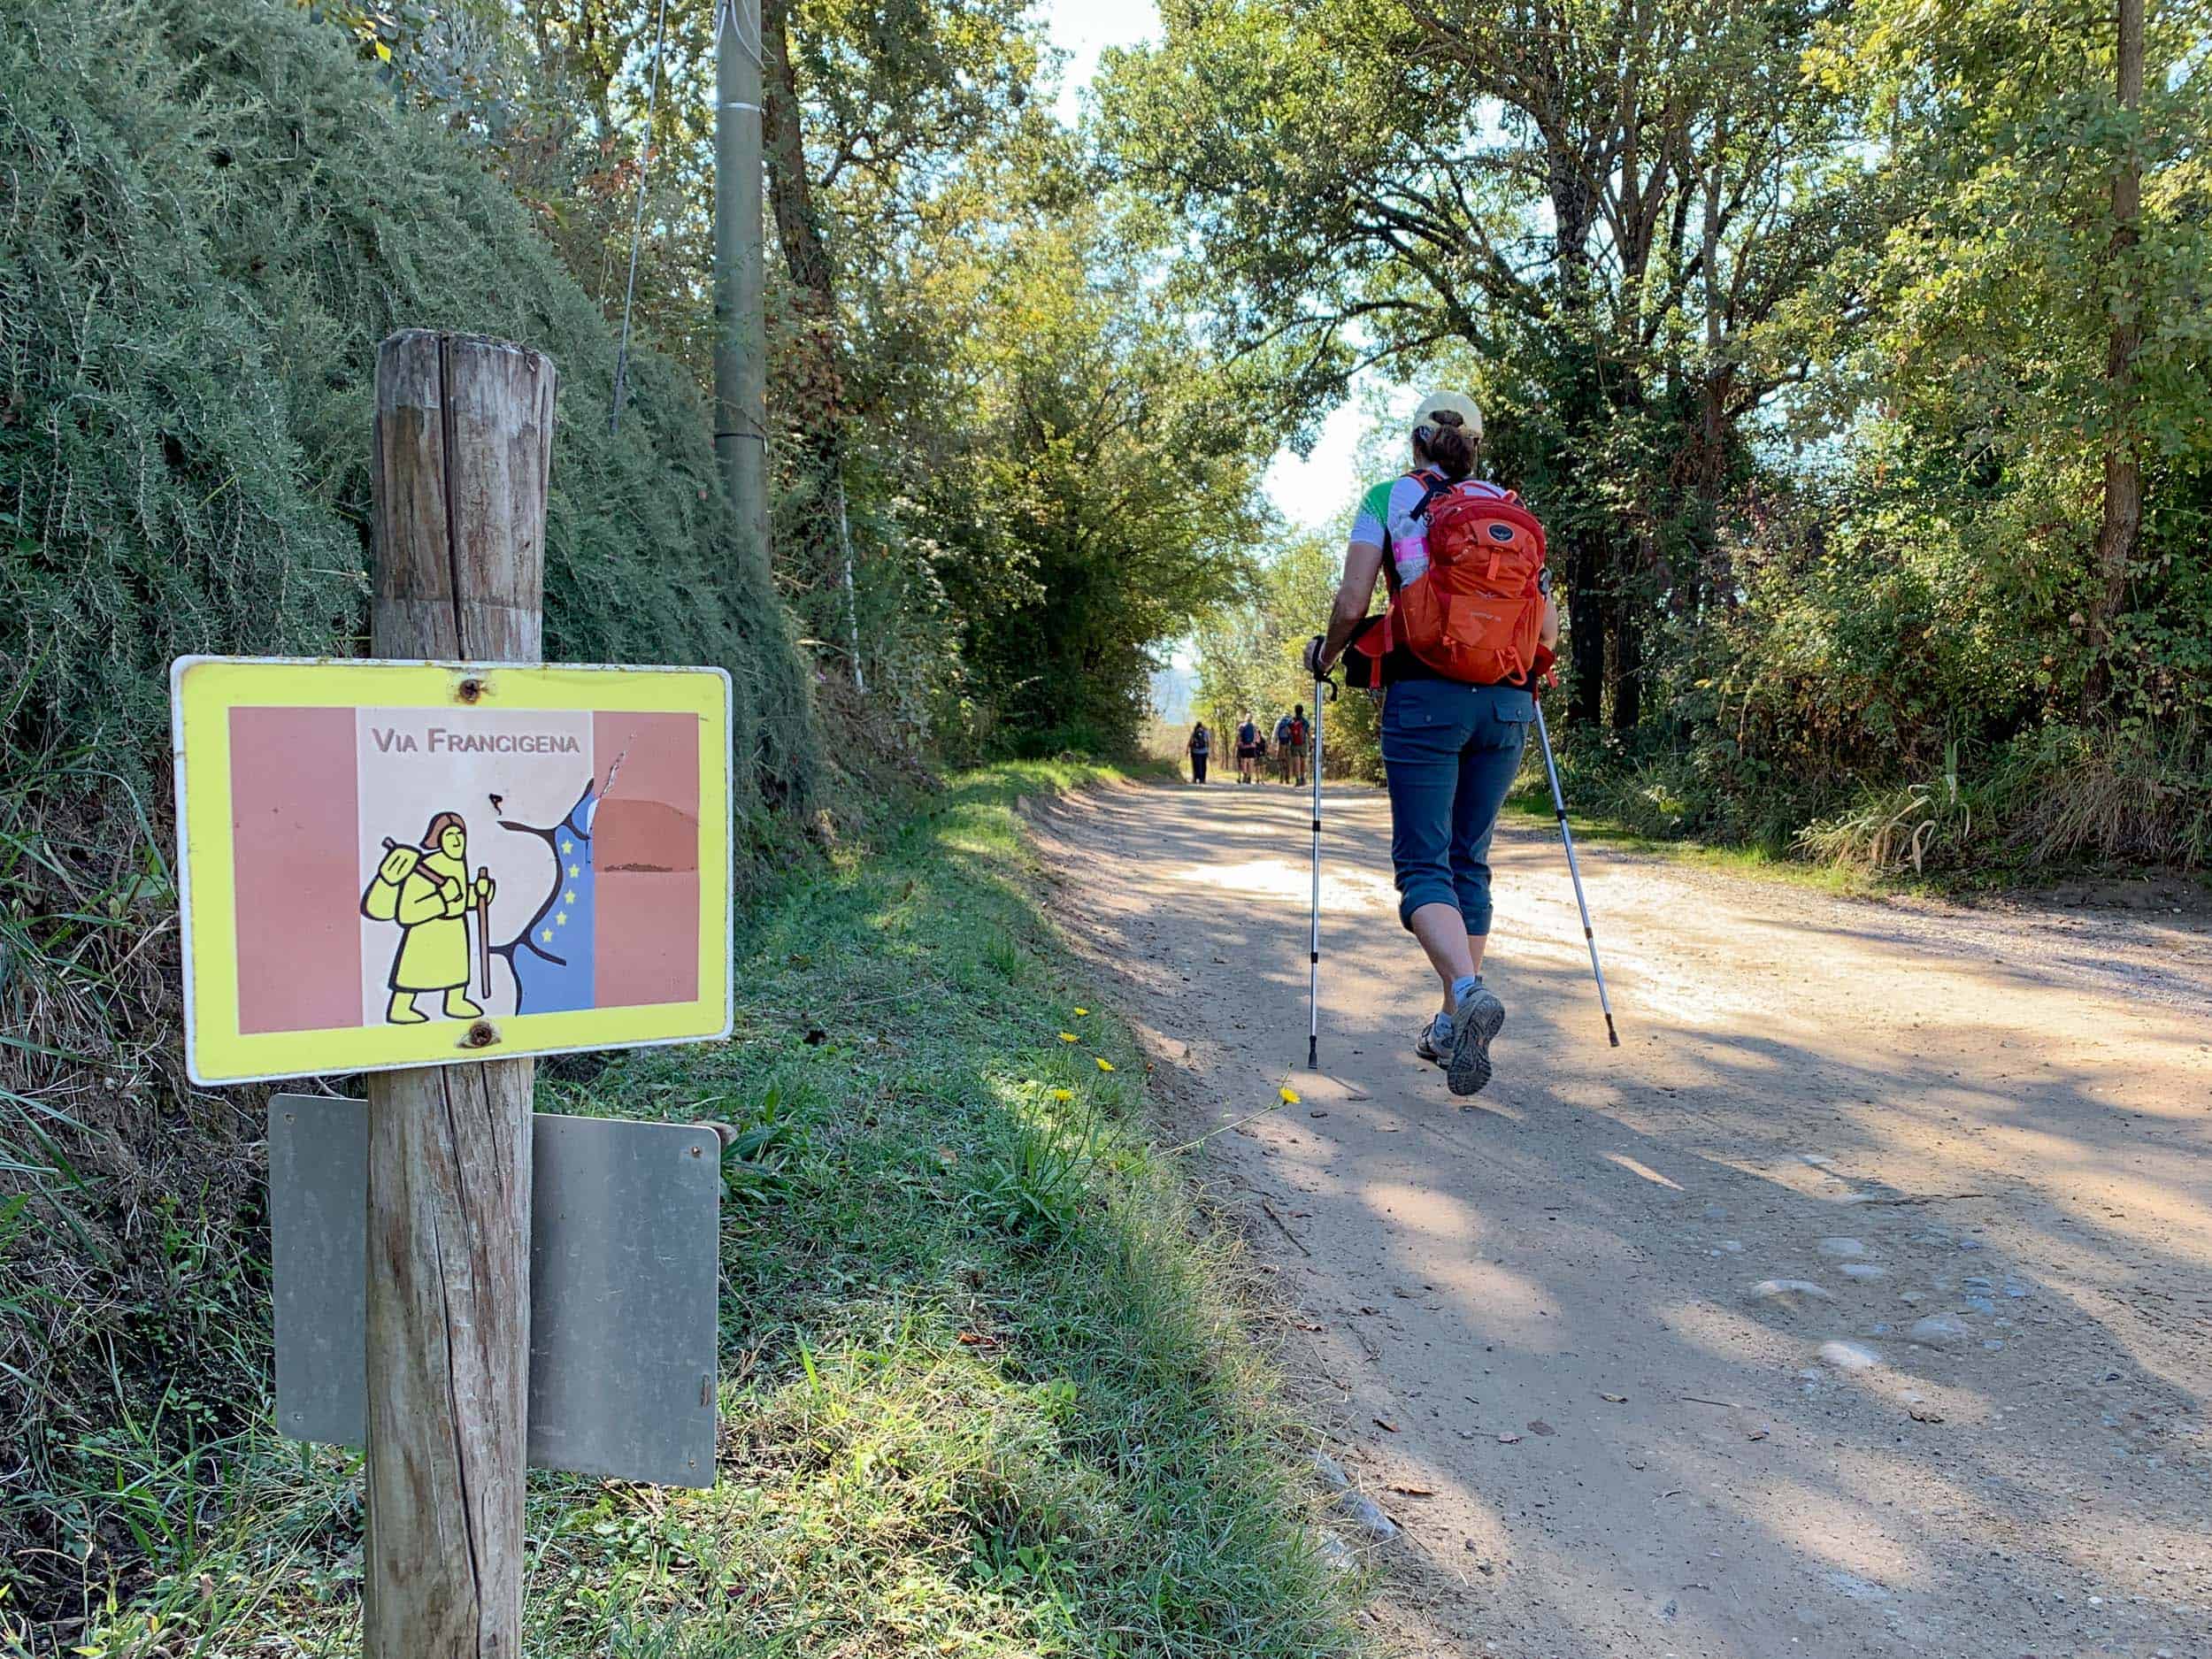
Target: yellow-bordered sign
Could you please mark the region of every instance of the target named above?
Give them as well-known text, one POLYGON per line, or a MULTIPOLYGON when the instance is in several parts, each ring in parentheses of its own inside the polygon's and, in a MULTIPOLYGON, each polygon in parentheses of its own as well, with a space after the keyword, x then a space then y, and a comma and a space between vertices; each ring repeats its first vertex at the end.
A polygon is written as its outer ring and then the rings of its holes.
POLYGON ((726 1037, 731 1025, 730 682, 721 670, 182 657, 172 672, 188 1070, 196 1082, 212 1084, 726 1037))

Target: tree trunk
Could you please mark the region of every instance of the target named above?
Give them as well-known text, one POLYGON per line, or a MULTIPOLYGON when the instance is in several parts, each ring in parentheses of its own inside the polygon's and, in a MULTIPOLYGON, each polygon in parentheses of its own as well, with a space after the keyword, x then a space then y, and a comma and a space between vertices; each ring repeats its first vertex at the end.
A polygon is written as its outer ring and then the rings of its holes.
POLYGON ((1611 726, 1616 737, 1624 741, 1632 737, 1640 721, 1643 670, 1640 625, 1625 595, 1616 595, 1613 611, 1613 654, 1611 668, 1611 726))
MULTIPOLYGON (((2108 344, 2107 381, 2109 424, 2105 440, 2102 518, 2094 554, 2099 589, 2086 642, 2090 660, 2083 687, 2081 711, 2085 718, 2106 701, 2111 689, 2110 651, 2112 628, 2124 599, 2126 584, 2138 544, 2142 516, 2142 484, 2135 425, 2134 357, 2141 342, 2140 298, 2132 255, 2139 235, 2141 188, 2139 151, 2133 144, 2115 173, 2111 189, 2113 227, 2108 257, 2110 329, 2108 344)), ((2144 86, 2145 0, 2117 0, 2117 98, 2123 110, 2139 111, 2144 86)))
POLYGON ((1594 533, 1586 531, 1576 535, 1570 556, 1568 575, 1568 639, 1571 679, 1569 718, 1594 730, 1601 722, 1610 610, 1604 570, 1602 544, 1594 533))
POLYGON ((770 200, 787 272, 803 301, 817 314, 810 320, 827 326, 836 317, 834 270, 826 248, 804 155, 803 120, 789 40, 790 0, 762 0, 763 119, 770 186, 770 200))
MULTIPOLYGON (((803 417, 802 445, 820 497, 817 522, 834 528, 841 566, 841 584, 855 687, 865 691, 858 626, 854 553, 843 477, 835 273, 822 228, 803 149, 803 115, 790 47, 790 0, 762 0, 764 105, 771 204, 787 272, 800 299, 807 375, 818 397, 803 417)), ((802 575, 808 588, 817 586, 810 575, 802 575)))

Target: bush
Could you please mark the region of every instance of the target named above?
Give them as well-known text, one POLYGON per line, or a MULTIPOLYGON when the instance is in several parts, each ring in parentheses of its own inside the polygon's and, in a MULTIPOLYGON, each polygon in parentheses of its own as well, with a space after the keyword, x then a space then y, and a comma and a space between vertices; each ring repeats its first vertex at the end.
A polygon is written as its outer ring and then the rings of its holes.
POLYGON ((165 666, 180 652, 358 654, 364 647, 371 378, 378 339, 403 325, 472 329, 549 350, 562 376, 547 546, 546 649, 554 659, 720 664, 733 675, 741 829, 757 847, 786 838, 824 794, 810 684, 759 548, 747 545, 716 483, 706 411, 683 373, 649 351, 634 356, 620 436, 607 429, 615 342, 591 300, 564 273, 514 199, 430 123, 406 116, 356 63, 346 37, 280 0, 12 0, 0 36, 0 1441, 11 1449, 0 1556, 33 1578, 9 1605, 36 1608, 42 1561, 71 1576, 85 1548, 37 1499, 62 1460, 88 1457, 87 1429, 126 1422, 157 1461, 255 1408, 266 1357, 254 1264, 266 1258, 257 1195, 257 1094, 194 1092, 181 1078, 168 814, 165 666))

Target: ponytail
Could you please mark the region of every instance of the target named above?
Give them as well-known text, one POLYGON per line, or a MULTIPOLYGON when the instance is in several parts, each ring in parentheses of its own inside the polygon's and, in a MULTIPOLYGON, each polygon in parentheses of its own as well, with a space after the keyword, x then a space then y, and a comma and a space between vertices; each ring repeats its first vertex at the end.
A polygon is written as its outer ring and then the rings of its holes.
POLYGON ((1464 427, 1460 416, 1449 411, 1438 411, 1413 431, 1413 442, 1417 457, 1434 465, 1454 484, 1463 480, 1473 473, 1478 443, 1464 427))

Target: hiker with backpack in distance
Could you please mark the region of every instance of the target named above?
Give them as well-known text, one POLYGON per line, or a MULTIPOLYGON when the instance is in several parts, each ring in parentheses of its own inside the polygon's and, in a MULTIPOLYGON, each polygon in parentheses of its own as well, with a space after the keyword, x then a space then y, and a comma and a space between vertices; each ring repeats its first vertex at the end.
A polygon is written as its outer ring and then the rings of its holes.
POLYGON ((1292 717, 1286 712, 1278 718, 1273 733, 1278 781, 1287 785, 1291 780, 1292 717))
POLYGON ((1310 731, 1302 703, 1294 706, 1293 714, 1287 718, 1287 736, 1286 747, 1286 781, 1302 788, 1307 783, 1307 762, 1310 748, 1310 731))
POLYGON ((1193 783, 1205 784, 1211 744, 1210 733, 1202 720, 1195 724, 1187 744, 1187 750, 1190 760, 1193 783))
POLYGON ((1441 1010, 1424 1022, 1414 1047, 1422 1059, 1442 1065, 1455 1095, 1477 1094, 1493 1075, 1488 1048, 1504 1022, 1505 1008, 1480 975, 1492 917, 1488 852, 1497 814, 1516 776, 1534 707, 1534 685, 1555 650, 1558 620, 1544 564, 1544 529, 1516 495, 1472 476, 1483 430, 1479 410, 1466 395, 1442 391, 1422 401, 1411 429, 1411 470, 1368 491, 1348 540, 1344 572, 1326 634, 1310 643, 1305 663, 1318 681, 1342 658, 1352 685, 1384 687, 1380 741, 1392 814, 1392 856, 1402 924, 1416 936, 1443 986, 1441 1010), (1378 575, 1387 586, 1388 607, 1380 616, 1368 616, 1378 575))
POLYGON ((1248 710, 1236 733, 1236 752, 1240 783, 1256 782, 1256 767, 1263 752, 1260 733, 1251 712, 1248 710))

